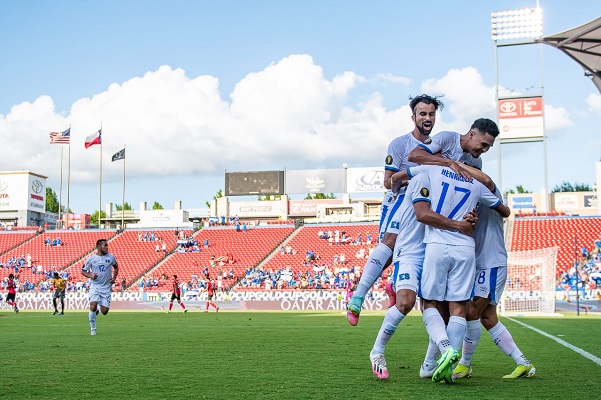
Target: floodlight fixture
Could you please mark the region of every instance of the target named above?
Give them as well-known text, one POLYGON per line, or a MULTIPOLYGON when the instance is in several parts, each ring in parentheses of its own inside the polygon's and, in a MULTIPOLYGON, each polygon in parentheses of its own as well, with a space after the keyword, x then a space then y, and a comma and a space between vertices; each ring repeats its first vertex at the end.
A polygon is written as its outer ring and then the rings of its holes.
POLYGON ((535 39, 542 37, 542 21, 543 19, 542 10, 539 6, 534 8, 526 8, 513 10, 494 12, 491 15, 491 24, 492 38, 494 41, 501 40, 507 40, 527 38, 535 39))

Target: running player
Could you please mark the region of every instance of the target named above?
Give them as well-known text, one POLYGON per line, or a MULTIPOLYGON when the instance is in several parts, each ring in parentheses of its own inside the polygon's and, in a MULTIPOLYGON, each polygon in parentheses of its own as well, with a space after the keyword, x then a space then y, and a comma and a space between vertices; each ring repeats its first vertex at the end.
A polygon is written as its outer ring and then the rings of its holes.
POLYGON ((206 275, 206 280, 207 280, 205 288, 204 287, 203 292, 206 291, 207 293, 206 307, 204 313, 208 312, 209 306, 211 306, 215 308, 216 312, 218 312, 219 308, 213 301, 214 290, 212 282, 208 273, 206 275))
POLYGON ((185 306, 181 301, 181 289, 180 284, 177 278, 177 275, 173 275, 173 286, 172 293, 169 305, 168 313, 172 313, 171 312, 173 305, 174 300, 177 300, 180 305, 184 311, 185 314, 188 311, 185 306))
MULTIPOLYGON (((365 296, 386 267, 391 263, 393 250, 398 234, 398 229, 387 230, 391 225, 392 219, 400 206, 405 195, 404 188, 398 192, 391 191, 392 182, 391 178, 394 173, 417 164, 406 161, 409 154, 418 144, 431 142, 430 135, 435 124, 436 112, 440 107, 441 111, 445 107, 439 98, 423 94, 411 99, 409 105, 412 112, 411 118, 414 123, 414 128, 412 132, 396 138, 389 145, 385 165, 384 185, 388 191, 382 203, 381 216, 379 230, 379 244, 371 253, 367 261, 355 291, 347 306, 347 319, 352 326, 357 325, 365 296)), ((387 291, 391 296, 391 304, 395 304, 394 291, 388 286, 387 291)))
POLYGON ((12 272, 8 277, 7 285, 8 293, 6 297, 6 303, 11 306, 13 307, 13 311, 18 314, 19 312, 16 301, 17 281, 14 274, 13 276, 12 272))
MULTIPOLYGON (((475 241, 476 255, 476 275, 473 290, 473 298, 467 305, 467 315, 466 332, 463 344, 462 358, 459 363, 454 369, 453 378, 462 378, 471 376, 472 371, 471 364, 472 358, 481 337, 481 323, 486 328, 494 342, 506 355, 511 356, 517 365, 514 371, 502 378, 510 379, 533 376, 537 370, 519 349, 505 326, 498 320, 497 311, 497 304, 502 295, 507 277, 507 254, 504 241, 503 218, 497 213, 480 204, 477 208, 479 220, 473 236, 475 241)), ((495 194, 499 199, 503 198, 497 188, 495 194)))
POLYGON ((89 296, 90 309, 89 314, 89 319, 91 331, 90 335, 96 335, 96 318, 98 314, 98 306, 100 306, 100 311, 104 315, 108 314, 110 307, 112 286, 116 281, 118 274, 118 266, 115 256, 108 252, 108 243, 106 239, 99 239, 96 243, 96 253, 87 258, 82 269, 82 275, 90 279, 89 296))
POLYGON ((435 212, 430 209, 430 182, 427 174, 419 174, 409 181, 406 191, 406 197, 392 221, 392 224, 398 224, 403 235, 398 235, 393 259, 396 297, 396 304, 387 311, 373 347, 370 353, 373 374, 380 379, 387 379, 389 374, 384 356, 385 347, 406 315, 412 310, 415 305, 417 293, 419 288, 425 249, 424 236, 425 224, 444 229, 451 229, 470 236, 475 226, 475 219, 470 215, 466 219, 459 221, 449 219, 435 212))
POLYGON ((61 305, 61 310, 60 315, 64 315, 64 301, 66 290, 67 285, 67 281, 59 276, 58 272, 54 272, 52 281, 53 286, 55 290, 53 295, 53 299, 54 313, 51 315, 55 315, 59 314, 57 307, 57 299, 61 298, 60 299, 61 305))

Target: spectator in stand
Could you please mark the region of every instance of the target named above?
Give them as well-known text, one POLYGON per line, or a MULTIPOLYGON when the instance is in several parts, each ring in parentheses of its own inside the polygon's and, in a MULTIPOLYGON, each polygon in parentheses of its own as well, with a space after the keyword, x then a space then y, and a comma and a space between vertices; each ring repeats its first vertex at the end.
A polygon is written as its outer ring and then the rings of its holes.
POLYGON ((155 252, 159 253, 158 252, 160 251, 160 247, 158 243, 156 243, 155 249, 155 252))
POLYGON ((125 290, 126 284, 126 279, 124 276, 121 281, 121 292, 122 294, 125 290))
POLYGON ((162 247, 162 251, 165 258, 167 254, 167 252, 166 242, 164 242, 163 240, 162 247))
POLYGON ((533 204, 532 213, 533 211, 533 216, 537 216, 537 209, 535 204, 533 204))
POLYGON ((51 241, 49 237, 46 237, 45 241, 44 243, 46 247, 52 246, 51 245, 51 241))

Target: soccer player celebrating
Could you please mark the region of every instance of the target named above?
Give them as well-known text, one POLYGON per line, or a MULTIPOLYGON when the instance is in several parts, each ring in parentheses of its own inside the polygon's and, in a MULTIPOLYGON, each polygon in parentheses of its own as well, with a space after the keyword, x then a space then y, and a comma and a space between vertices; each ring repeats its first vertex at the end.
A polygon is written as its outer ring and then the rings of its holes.
MULTIPOLYGON (((497 311, 497 304, 502 295, 507 277, 507 253, 504 240, 503 219, 499 214, 480 204, 477 209, 479 221, 473 235, 476 248, 476 273, 472 300, 467 304, 467 314, 466 333, 463 345, 462 357, 453 374, 453 378, 462 378, 472 376, 471 360, 481 337, 481 322, 487 330, 493 341, 506 355, 511 356, 517 365, 514 371, 502 377, 506 379, 513 379, 521 377, 530 377, 535 374, 536 369, 520 350, 515 343, 512 336, 504 325, 498 320, 497 311)), ((502 196, 498 188, 495 193, 500 200, 502 196)))
MULTIPOLYGON (((442 354, 432 377, 433 381, 438 382, 443 380, 447 383, 453 383, 453 364, 459 360, 459 354, 457 350, 461 347, 466 329, 466 306, 471 293, 476 266, 475 257, 475 246, 473 238, 462 234, 426 225, 424 241, 426 245, 421 286, 422 297, 424 301, 424 311, 422 316, 427 332, 442 354), (449 302, 450 317, 447 328, 437 307, 439 302, 449 302)), ((490 190, 477 180, 464 178, 447 167, 425 165, 410 168, 397 174, 397 179, 404 179, 404 175, 411 177, 423 172, 430 178, 432 191, 430 195, 432 207, 435 211, 451 219, 460 220, 480 202, 487 206, 496 210, 504 217, 509 216, 510 211, 490 190)), ((467 174, 474 175, 480 171, 470 172, 468 168, 467 174)))
POLYGON ((417 293, 419 288, 425 249, 424 237, 425 223, 443 229, 448 229, 460 232, 466 235, 471 235, 475 225, 475 220, 471 214, 467 215, 462 221, 451 220, 431 210, 429 194, 431 190, 429 178, 426 174, 419 174, 410 180, 406 190, 406 197, 392 221, 392 224, 398 224, 400 230, 403 234, 397 236, 393 258, 396 299, 396 305, 390 308, 387 312, 370 354, 373 374, 380 379, 388 379, 388 373, 384 353, 385 347, 406 315, 412 310, 415 305, 417 293))
POLYGON ((17 282, 14 275, 11 273, 8 277, 7 286, 8 290, 8 294, 6 297, 6 303, 13 307, 14 312, 18 314, 19 310, 17 306, 16 300, 17 282))
POLYGON ((216 312, 220 311, 219 310, 219 308, 213 301, 214 289, 209 274, 207 274, 206 277, 207 280, 205 288, 204 287, 203 292, 206 291, 207 293, 206 307, 204 312, 208 312, 209 306, 211 306, 215 308, 216 312))
POLYGON ((90 304, 89 319, 91 331, 90 335, 96 335, 96 318, 98 314, 98 306, 100 306, 100 311, 104 315, 108 314, 110 307, 112 286, 116 281, 118 274, 118 266, 115 256, 108 252, 108 243, 106 239, 99 239, 96 243, 96 254, 93 254, 85 260, 82 270, 82 275, 90 279, 89 292, 89 302, 90 304))
MULTIPOLYGON (((392 175, 398 172, 416 164, 408 161, 408 156, 413 149, 420 144, 430 142, 430 134, 434 127, 437 109, 445 107, 437 97, 422 94, 411 99, 409 105, 412 112, 411 118, 414 123, 413 131, 394 139, 389 145, 385 165, 384 185, 388 191, 382 203, 381 217, 379 228, 379 244, 370 254, 354 294, 347 306, 347 319, 352 326, 357 325, 365 296, 386 267, 391 264, 393 251, 399 231, 392 226, 391 221, 398 210, 405 195, 404 188, 397 192, 391 190, 392 183, 391 179, 392 175)), ((395 304, 394 291, 387 284, 387 292, 391 298, 391 305, 395 304)))
POLYGON ((60 315, 64 315, 64 300, 66 291, 67 281, 59 276, 58 272, 54 272, 53 279, 53 286, 55 290, 54 292, 53 299, 54 312, 52 315, 58 315, 57 303, 57 299, 61 298, 60 299, 61 305, 61 310, 60 315))
POLYGON ((169 308, 168 313, 172 313, 171 312, 173 305, 174 300, 178 299, 177 300, 180 305, 184 311, 185 314, 188 311, 185 306, 181 301, 181 289, 180 284, 177 278, 177 275, 173 275, 173 287, 171 299, 169 304, 169 308))

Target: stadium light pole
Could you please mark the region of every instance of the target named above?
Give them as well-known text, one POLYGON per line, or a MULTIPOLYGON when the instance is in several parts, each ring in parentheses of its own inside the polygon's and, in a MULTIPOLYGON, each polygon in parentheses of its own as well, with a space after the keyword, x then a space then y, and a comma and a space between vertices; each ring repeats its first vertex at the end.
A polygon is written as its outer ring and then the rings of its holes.
MULTIPOLYGON (((542 37, 542 9, 538 6, 538 0, 536 8, 527 8, 505 11, 493 12, 491 15, 491 27, 492 39, 495 44, 495 101, 498 107, 500 98, 499 93, 499 72, 498 51, 499 47, 513 46, 531 44, 535 44, 535 39, 542 37)), ((502 179, 501 144, 504 143, 538 141, 538 139, 526 138, 510 140, 504 140, 499 137, 499 144, 497 148, 498 168, 498 184, 502 189, 502 179)), ((543 136, 542 136, 544 159, 544 184, 546 197, 545 202, 547 209, 549 204, 548 187, 547 156, 546 134, 544 127, 544 111, 543 113, 543 136)), ((543 68, 542 47, 540 47, 541 99, 544 91, 544 79, 543 68)), ((497 122, 499 122, 499 116, 497 111, 497 122)))

